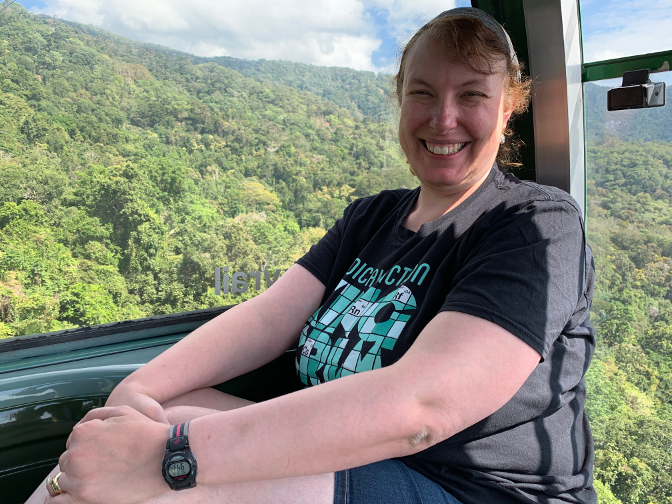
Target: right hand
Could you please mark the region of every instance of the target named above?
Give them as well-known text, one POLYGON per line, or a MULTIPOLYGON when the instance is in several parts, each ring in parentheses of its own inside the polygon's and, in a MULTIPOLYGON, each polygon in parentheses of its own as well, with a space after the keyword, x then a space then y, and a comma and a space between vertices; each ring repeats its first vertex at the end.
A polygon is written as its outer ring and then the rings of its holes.
POLYGON ((149 418, 157 422, 171 425, 164 410, 158 402, 145 393, 135 390, 131 390, 121 385, 114 390, 106 402, 105 407, 123 406, 124 405, 129 406, 149 418))

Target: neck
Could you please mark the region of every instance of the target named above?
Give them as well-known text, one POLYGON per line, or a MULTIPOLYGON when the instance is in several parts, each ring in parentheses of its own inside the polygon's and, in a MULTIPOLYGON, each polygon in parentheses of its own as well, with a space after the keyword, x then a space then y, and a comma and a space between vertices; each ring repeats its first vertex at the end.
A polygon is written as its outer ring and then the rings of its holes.
POLYGON ((415 232, 425 223, 432 221, 454 209, 462 203, 478 189, 488 177, 490 170, 487 170, 483 176, 476 182, 466 189, 457 193, 446 195, 424 185, 421 185, 420 193, 413 207, 403 222, 403 226, 415 232))

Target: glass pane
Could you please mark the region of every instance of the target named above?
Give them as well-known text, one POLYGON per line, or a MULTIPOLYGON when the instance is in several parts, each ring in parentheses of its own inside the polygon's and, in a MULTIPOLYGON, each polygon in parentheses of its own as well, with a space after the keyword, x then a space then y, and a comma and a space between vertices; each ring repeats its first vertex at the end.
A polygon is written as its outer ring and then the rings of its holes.
MULTIPOLYGON (((383 189, 415 186, 396 140, 395 108, 389 75, 346 68, 328 68, 287 61, 249 61, 225 57, 197 57, 153 45, 144 45, 89 26, 31 14, 17 3, 0 12, 0 338, 236 303, 262 292, 316 242, 354 199, 383 189)), ((368 52, 370 68, 382 65, 381 54, 368 52)), ((50 3, 33 2, 25 4, 38 12, 50 3)), ((388 32, 402 36, 405 32, 390 25, 388 32)), ((330 13, 324 11, 321 23, 328 26, 330 13)), ((294 26, 279 31, 280 36, 298 28, 294 26)))
POLYGON ((668 50, 672 47, 672 32, 668 29, 672 19, 672 0, 580 0, 580 8, 584 62, 591 62, 668 50))
MULTIPOLYGON (((672 476, 669 469, 672 457, 672 340, 672 106, 658 108, 607 112, 605 82, 585 83, 588 194, 587 223, 589 240, 595 259, 597 280, 591 318, 597 330, 597 353, 587 374, 588 397, 587 406, 595 439, 595 479, 601 502, 667 502, 672 492, 672 476)), ((652 74, 653 81, 671 78, 667 75, 652 74)))

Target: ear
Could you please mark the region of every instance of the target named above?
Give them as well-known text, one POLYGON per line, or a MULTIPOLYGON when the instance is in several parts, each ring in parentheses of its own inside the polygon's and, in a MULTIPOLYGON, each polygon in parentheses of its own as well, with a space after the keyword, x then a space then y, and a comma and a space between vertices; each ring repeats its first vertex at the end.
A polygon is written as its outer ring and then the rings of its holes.
POLYGON ((504 103, 503 104, 503 122, 506 127, 515 107, 515 97, 507 93, 507 84, 505 79, 505 81, 502 99, 504 103))
POLYGON ((505 96, 504 98, 504 102, 503 117, 503 121, 505 126, 507 125, 510 118, 514 109, 514 107, 513 103, 507 104, 506 101, 507 101, 505 96))

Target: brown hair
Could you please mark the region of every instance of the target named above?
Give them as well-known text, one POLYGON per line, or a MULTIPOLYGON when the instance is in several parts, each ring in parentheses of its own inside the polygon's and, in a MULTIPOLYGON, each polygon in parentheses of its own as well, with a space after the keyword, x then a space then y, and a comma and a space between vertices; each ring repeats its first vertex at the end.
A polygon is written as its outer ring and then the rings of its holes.
MULTIPOLYGON (((451 59, 467 64, 475 71, 486 74, 493 74, 499 71, 503 60, 506 64, 505 92, 507 104, 513 106, 511 120, 527 111, 530 102, 532 82, 530 78, 522 74, 524 67, 523 63, 516 64, 512 61, 507 41, 493 32, 480 21, 474 18, 446 17, 437 17, 418 30, 402 50, 399 65, 399 70, 395 78, 397 99, 400 106, 403 98, 404 71, 409 52, 415 46, 422 36, 429 36, 441 42, 451 59)), ((516 138, 512 129, 507 126, 504 132, 506 138, 505 143, 500 146, 497 156, 497 162, 505 166, 521 166, 517 161, 519 148, 522 142, 516 138)))

